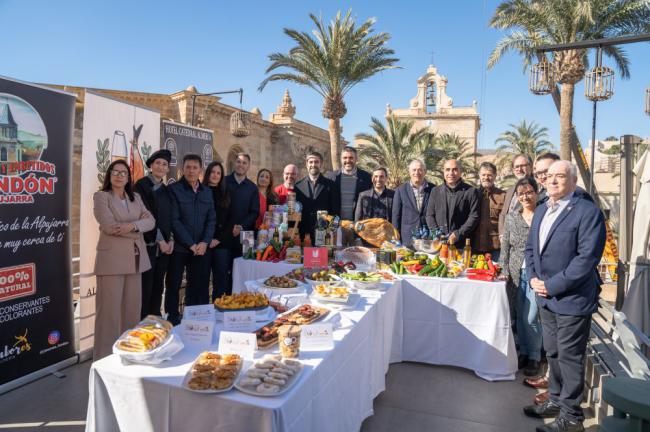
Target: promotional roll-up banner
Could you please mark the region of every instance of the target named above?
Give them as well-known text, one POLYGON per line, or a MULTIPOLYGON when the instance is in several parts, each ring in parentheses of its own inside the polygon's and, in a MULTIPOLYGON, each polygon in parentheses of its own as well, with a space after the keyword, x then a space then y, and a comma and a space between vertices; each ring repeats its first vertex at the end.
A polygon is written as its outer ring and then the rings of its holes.
POLYGON ((0 76, 0 392, 15 386, 18 381, 74 357, 74 341, 72 296, 70 223, 71 201, 72 138, 76 95, 6 78, 0 76))
POLYGON ((170 150, 172 157, 170 164, 170 170, 168 176, 168 185, 178 180, 182 177, 182 161, 184 156, 189 153, 198 154, 202 158, 204 170, 213 160, 213 131, 170 121, 162 121, 162 148, 170 150))
POLYGON ((85 89, 82 147, 81 187, 80 208, 80 304, 79 349, 82 354, 93 348, 96 284, 94 268, 99 229, 93 213, 93 194, 101 188, 107 168, 113 160, 123 159, 129 164, 133 183, 149 173, 145 163, 148 157, 160 148, 160 115, 158 111, 132 104, 85 89))

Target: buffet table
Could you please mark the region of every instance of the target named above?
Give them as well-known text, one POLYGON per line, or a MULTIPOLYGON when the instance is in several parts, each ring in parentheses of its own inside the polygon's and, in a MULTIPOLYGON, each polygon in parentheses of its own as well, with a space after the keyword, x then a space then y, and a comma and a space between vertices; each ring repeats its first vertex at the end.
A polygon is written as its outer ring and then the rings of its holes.
MULTIPOLYGON (((411 276, 401 276, 395 284, 402 292, 396 298, 400 300, 395 306, 403 318, 403 339, 398 343, 401 347, 400 361, 411 361, 432 364, 457 366, 472 370, 480 377, 487 380, 513 380, 517 369, 517 354, 511 327, 507 295, 504 282, 486 282, 469 280, 465 278, 453 279, 411 276)), ((275 272, 268 273, 273 263, 241 260, 235 260, 234 269, 242 275, 244 266, 249 282, 292 270, 296 265, 288 269, 277 267, 275 272)), ((232 290, 237 293, 252 285, 248 282, 232 290)))
MULTIPOLYGON (((186 347, 171 360, 158 366, 124 365, 118 356, 112 355, 92 364, 86 431, 291 431, 358 431, 363 420, 373 414, 373 399, 385 389, 385 376, 390 362, 398 360, 401 338, 401 316, 396 308, 401 292, 397 287, 390 287, 387 291, 365 292, 355 310, 339 312, 344 327, 334 331, 335 348, 329 351, 301 352, 300 359, 306 364, 303 373, 294 387, 281 396, 267 398, 250 396, 235 390, 219 394, 197 394, 182 388, 183 377, 202 349, 186 347)), ((261 351, 258 356, 274 351, 261 351)))
POLYGON ((472 370, 479 376, 487 380, 514 380, 517 367, 517 353, 511 329, 507 295, 504 282, 485 282, 462 279, 447 279, 410 276, 403 276, 400 282, 402 290, 403 338, 402 343, 402 360, 434 364, 457 366, 472 370))
MULTIPOLYGON (((361 300, 353 310, 336 310, 342 324, 334 333, 335 347, 330 351, 301 352, 300 359, 306 366, 298 381, 286 394, 268 398, 252 396, 234 390, 219 394, 196 394, 182 387, 183 378, 202 349, 187 346, 171 360, 157 366, 125 365, 118 356, 112 355, 92 364, 89 381, 90 391, 86 431, 175 431, 179 430, 242 431, 357 431, 365 418, 373 414, 373 399, 385 389, 385 376, 390 363, 408 361, 459 366, 473 370, 477 375, 489 380, 513 379, 517 368, 517 356, 514 345, 504 284, 452 279, 404 276, 392 283, 386 283, 386 290, 360 291, 361 300)), ((244 288, 243 281, 283 274, 298 266, 236 259, 233 273, 244 279, 232 289, 236 292, 244 288)), ((222 326, 218 321, 211 350, 216 350, 217 335, 222 326)), ((277 350, 277 344, 274 350, 257 351, 256 358, 277 350)))

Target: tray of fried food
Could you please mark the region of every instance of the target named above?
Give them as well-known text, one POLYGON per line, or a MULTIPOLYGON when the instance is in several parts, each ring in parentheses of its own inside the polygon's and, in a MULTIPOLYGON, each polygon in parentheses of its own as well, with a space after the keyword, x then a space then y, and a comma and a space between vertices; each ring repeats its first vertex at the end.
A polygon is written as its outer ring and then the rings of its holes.
POLYGON ((185 388, 191 391, 201 393, 219 393, 228 391, 232 389, 236 380, 239 375, 243 365, 243 360, 238 354, 222 354, 207 351, 200 354, 194 362, 185 377, 183 384, 185 388))
POLYGON ((266 355, 262 358, 254 363, 240 376, 235 385, 237 389, 245 393, 256 396, 269 397, 281 395, 287 391, 298 381, 303 369, 303 365, 301 361, 290 359, 282 359, 280 355, 266 355))
POLYGON ((312 323, 328 314, 331 310, 323 307, 307 304, 303 304, 293 308, 279 316, 273 321, 266 324, 254 332, 256 335, 258 348, 263 349, 272 346, 278 342, 278 330, 283 325, 304 325, 312 323))
POLYGON ((216 309, 221 312, 244 311, 254 311, 266 309, 269 305, 269 299, 265 294, 257 292, 252 292, 244 291, 244 292, 228 295, 224 294, 215 300, 214 303, 216 309))
POLYGON ((158 317, 150 315, 137 324, 135 328, 128 330, 116 341, 115 346, 118 351, 123 351, 131 353, 142 353, 151 351, 162 345, 167 339, 172 328, 172 324, 158 317))
POLYGON ((322 283, 314 286, 312 295, 315 299, 340 303, 347 303, 350 296, 350 292, 347 286, 342 282, 331 282, 329 283, 322 283))

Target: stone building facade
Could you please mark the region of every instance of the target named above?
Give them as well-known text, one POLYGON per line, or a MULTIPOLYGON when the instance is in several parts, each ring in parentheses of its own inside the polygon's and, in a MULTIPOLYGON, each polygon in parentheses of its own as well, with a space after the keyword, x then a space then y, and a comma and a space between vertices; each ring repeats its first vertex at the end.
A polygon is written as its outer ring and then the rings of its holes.
POLYGON ((386 116, 393 116, 399 120, 414 120, 414 130, 426 128, 438 134, 455 134, 470 144, 470 148, 475 154, 477 150, 478 132, 480 128, 480 118, 475 101, 470 107, 454 107, 452 98, 448 96, 446 91, 448 80, 445 76, 439 74, 437 68, 431 65, 427 69, 426 74, 417 79, 417 95, 410 100, 409 108, 394 108, 387 104, 386 116))
MULTIPOLYGON (((200 127, 212 130, 215 159, 224 163, 227 171, 232 171, 232 162, 237 152, 244 152, 251 155, 252 163, 249 177, 254 178, 259 168, 267 168, 271 170, 277 183, 286 164, 295 163, 304 168, 304 156, 311 148, 323 153, 327 169, 329 162, 329 134, 326 130, 295 119, 296 109, 287 90, 276 112, 271 114, 268 120, 264 120, 259 108, 253 108, 250 113, 250 135, 242 137, 234 136, 230 133, 230 116, 240 110, 236 107, 222 103, 219 96, 192 96, 199 93, 193 85, 184 90, 169 94, 134 92, 117 90, 93 89, 89 90, 141 106, 152 108, 160 112, 162 120, 168 120, 188 124, 192 124, 192 100, 195 99, 194 108, 194 125, 200 127)), ((77 94, 77 102, 75 130, 81 131, 83 120, 83 107, 86 88, 55 85, 53 87, 77 94)), ((78 148, 81 144, 80 134, 74 145, 78 148)))
MULTIPOLYGON (((301 171, 300 176, 306 175, 305 162, 305 154, 313 148, 324 155, 325 170, 331 169, 329 131, 295 119, 296 109, 287 90, 277 110, 264 120, 259 108, 253 108, 250 113, 250 132, 248 136, 241 137, 233 136, 230 131, 231 114, 238 112, 238 108, 222 103, 218 96, 191 96, 199 93, 193 85, 184 90, 169 94, 137 92, 88 88, 88 90, 130 103, 155 109, 161 113, 161 120, 170 120, 181 123, 192 124, 192 99, 195 98, 194 115, 194 126, 213 130, 213 146, 215 159, 223 162, 226 170, 231 173, 236 153, 243 152, 251 155, 251 167, 248 177, 255 181, 258 170, 264 167, 273 171, 275 185, 282 183, 282 172, 285 164, 295 163, 301 171)), ((84 105, 86 88, 62 85, 48 85, 77 95, 73 144, 73 206, 72 210, 73 238, 73 256, 79 256, 79 237, 78 233, 79 221, 82 134, 84 105)))

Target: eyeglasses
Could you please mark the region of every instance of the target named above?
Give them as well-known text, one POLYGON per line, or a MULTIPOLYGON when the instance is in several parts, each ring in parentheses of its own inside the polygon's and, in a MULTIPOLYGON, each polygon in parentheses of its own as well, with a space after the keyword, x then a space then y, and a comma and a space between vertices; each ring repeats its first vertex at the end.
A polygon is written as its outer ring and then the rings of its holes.
POLYGON ((529 189, 529 191, 527 191, 520 193, 517 194, 518 197, 522 197, 526 196, 528 197, 533 196, 537 193, 529 189))
POLYGON ((527 169, 529 166, 529 164, 523 164, 521 165, 516 165, 512 168, 522 170, 524 169, 527 169))
POLYGON ((544 170, 546 171, 539 171, 534 174, 536 178, 546 178, 548 174, 548 170, 544 170))
POLYGON ((111 173, 111 175, 123 178, 128 176, 128 172, 126 171, 116 170, 112 170, 111 173))

